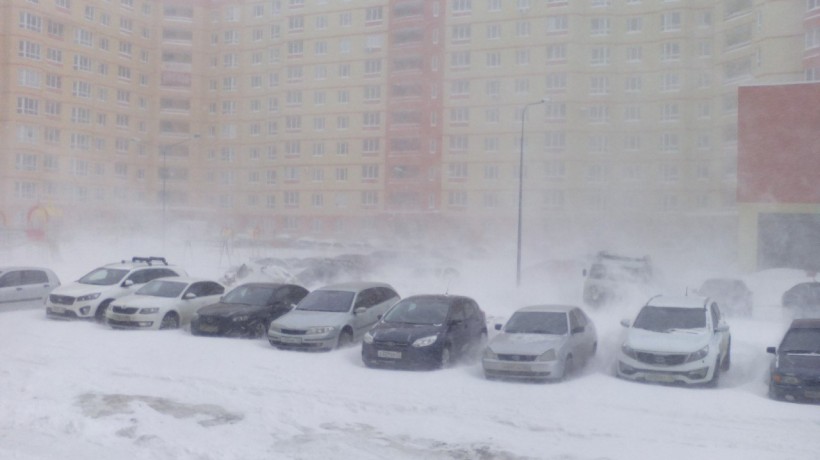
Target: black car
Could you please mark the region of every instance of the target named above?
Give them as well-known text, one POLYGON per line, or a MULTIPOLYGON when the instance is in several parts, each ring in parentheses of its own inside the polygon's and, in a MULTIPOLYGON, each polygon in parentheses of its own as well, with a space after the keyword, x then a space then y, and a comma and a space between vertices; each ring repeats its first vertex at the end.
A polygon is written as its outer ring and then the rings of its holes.
POLYGON ((796 319, 791 324, 778 347, 767 347, 767 352, 775 355, 771 368, 769 386, 769 394, 771 398, 792 401, 809 401, 820 402, 820 319, 796 319))
POLYGON ((474 353, 477 357, 486 342, 487 331, 485 314, 473 299, 463 296, 441 295, 417 295, 402 300, 392 307, 371 330, 364 335, 362 349, 362 359, 366 366, 411 367, 442 368, 461 358, 474 353))
POLYGON ((271 321, 290 311, 293 307, 307 295, 309 291, 305 288, 296 284, 273 283, 247 283, 236 287, 225 295, 219 303, 206 306, 198 310, 191 323, 191 333, 197 335, 256 337, 265 337, 271 321))
POLYGON ((712 298, 717 301, 722 311, 734 314, 749 316, 753 314, 753 294, 744 281, 740 279, 732 278, 711 278, 705 280, 697 291, 699 295, 712 298))
POLYGON ((785 292, 782 297, 782 303, 783 307, 790 311, 797 317, 820 317, 820 282, 816 281, 810 281, 797 284, 785 292))

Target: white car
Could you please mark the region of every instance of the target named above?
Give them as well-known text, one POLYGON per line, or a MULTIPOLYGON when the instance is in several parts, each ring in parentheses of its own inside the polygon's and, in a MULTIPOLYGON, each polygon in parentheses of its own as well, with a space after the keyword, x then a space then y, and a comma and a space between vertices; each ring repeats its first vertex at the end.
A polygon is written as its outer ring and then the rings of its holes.
POLYGON ((110 327, 120 329, 175 329, 190 323, 191 319, 199 308, 218 302, 225 290, 224 286, 214 281, 199 278, 181 277, 167 277, 153 280, 143 286, 133 294, 114 301, 106 312, 106 322, 110 327))
POLYGON ((707 297, 697 296, 655 296, 640 311, 634 321, 622 320, 621 324, 628 328, 619 356, 617 366, 617 376, 625 379, 664 383, 703 384, 716 385, 721 372, 728 370, 730 365, 731 343, 730 330, 718 307, 717 302, 707 297))
POLYGON ((101 323, 105 318, 105 312, 110 303, 114 300, 133 293, 145 283, 158 278, 172 276, 188 276, 183 269, 170 265, 162 257, 133 257, 131 261, 124 261, 99 267, 76 281, 59 287, 53 290, 45 304, 47 316, 51 318, 68 319, 94 319, 101 323))
POLYGON ((595 354, 597 347, 597 333, 594 324, 580 308, 572 305, 536 305, 522 308, 516 311, 502 329, 501 324, 496 324, 495 329, 502 331, 495 336, 484 351, 482 364, 486 378, 524 379, 529 380, 557 380, 564 379, 576 369, 587 363, 595 354))
POLYGON ((40 267, 0 267, 0 311, 21 308, 41 308, 50 292, 61 284, 53 270, 40 267))

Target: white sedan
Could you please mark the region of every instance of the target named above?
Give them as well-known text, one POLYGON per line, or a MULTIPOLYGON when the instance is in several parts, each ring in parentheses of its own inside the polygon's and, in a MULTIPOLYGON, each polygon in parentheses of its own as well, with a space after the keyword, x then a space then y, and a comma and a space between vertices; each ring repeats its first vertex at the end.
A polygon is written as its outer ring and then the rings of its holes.
POLYGON ((132 294, 116 300, 106 312, 106 322, 110 327, 120 329, 173 329, 189 323, 192 317, 199 308, 218 302, 225 290, 222 284, 210 280, 186 277, 167 277, 151 281, 132 294))

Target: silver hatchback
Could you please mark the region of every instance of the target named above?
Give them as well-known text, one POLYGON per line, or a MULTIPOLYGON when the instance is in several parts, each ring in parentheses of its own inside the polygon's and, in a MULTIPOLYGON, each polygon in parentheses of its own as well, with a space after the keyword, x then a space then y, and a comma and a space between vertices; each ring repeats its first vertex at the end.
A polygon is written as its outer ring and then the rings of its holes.
POLYGON ((361 282, 352 282, 325 286, 311 292, 299 302, 295 309, 283 315, 271 323, 268 332, 268 338, 271 345, 283 349, 317 350, 329 350, 347 345, 359 340, 388 309, 400 299, 393 287, 385 283, 361 282))
POLYGON ((495 328, 501 331, 489 343, 484 353, 482 362, 486 378, 501 378, 535 380, 558 380, 564 378, 591 358, 597 350, 597 334, 593 323, 579 307, 560 305, 538 305, 521 308, 514 313, 503 328, 498 323, 495 328))

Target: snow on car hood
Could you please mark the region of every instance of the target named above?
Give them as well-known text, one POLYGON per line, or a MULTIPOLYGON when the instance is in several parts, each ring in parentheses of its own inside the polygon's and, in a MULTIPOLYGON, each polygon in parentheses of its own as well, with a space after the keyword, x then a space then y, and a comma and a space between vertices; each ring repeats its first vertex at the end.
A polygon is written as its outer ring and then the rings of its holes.
POLYGON ((566 336, 542 334, 520 333, 500 333, 490 341, 489 346, 494 353, 499 354, 508 354, 539 355, 551 349, 556 349, 563 345, 567 338, 566 336))
POLYGON ((690 353, 698 350, 709 344, 711 335, 707 329, 685 329, 673 330, 669 332, 657 332, 632 327, 628 330, 626 344, 633 349, 639 351, 647 351, 673 353, 690 353))
POLYGON ((216 303, 201 308, 196 312, 200 315, 204 315, 218 317, 228 317, 236 315, 251 315, 263 311, 268 308, 263 306, 231 303, 216 303))
POLYGON ((175 297, 173 298, 161 297, 146 295, 139 295, 131 294, 114 301, 111 306, 133 307, 142 308, 150 307, 165 308, 170 308, 178 305, 181 301, 180 299, 175 297))
POLYGON ((410 344, 420 338, 438 334, 442 331, 442 325, 416 324, 394 323, 384 323, 379 323, 371 330, 371 334, 376 341, 410 344))
POLYGON ((68 284, 57 287, 50 293, 57 295, 62 295, 66 296, 77 297, 97 292, 105 292, 109 290, 119 288, 119 284, 118 283, 111 285, 95 285, 73 282, 68 284))
POLYGON ((293 310, 273 322, 280 327, 291 329, 306 329, 311 327, 330 326, 343 326, 352 315, 347 312, 342 313, 336 312, 306 311, 302 310, 293 310))

